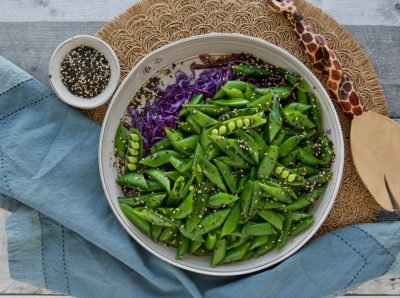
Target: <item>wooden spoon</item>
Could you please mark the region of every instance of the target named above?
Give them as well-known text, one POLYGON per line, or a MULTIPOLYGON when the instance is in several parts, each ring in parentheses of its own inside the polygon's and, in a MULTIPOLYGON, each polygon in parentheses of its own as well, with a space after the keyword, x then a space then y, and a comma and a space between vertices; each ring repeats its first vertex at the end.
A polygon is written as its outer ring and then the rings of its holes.
POLYGON ((340 105, 347 117, 353 119, 351 127, 350 139, 352 155, 355 166, 363 182, 377 202, 386 210, 392 211, 400 207, 400 125, 394 121, 375 112, 364 110, 350 77, 342 72, 342 66, 336 55, 328 46, 324 37, 320 35, 309 25, 305 21, 303 16, 295 5, 294 0, 266 0, 272 9, 286 15, 292 28, 296 33, 311 62, 316 70, 323 74, 328 75, 328 89, 332 99, 340 105))

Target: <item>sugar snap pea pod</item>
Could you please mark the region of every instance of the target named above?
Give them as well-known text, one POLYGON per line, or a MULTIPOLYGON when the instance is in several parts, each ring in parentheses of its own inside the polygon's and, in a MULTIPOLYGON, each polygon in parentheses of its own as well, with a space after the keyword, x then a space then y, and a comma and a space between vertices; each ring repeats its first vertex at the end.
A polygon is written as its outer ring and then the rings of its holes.
POLYGON ((214 160, 214 159, 219 157, 225 154, 218 148, 214 147, 215 148, 212 148, 207 152, 206 157, 208 160, 214 160))
POLYGON ((283 110, 284 113, 296 111, 302 112, 302 113, 310 109, 311 107, 311 105, 309 105, 297 102, 294 102, 284 107, 283 110))
POLYGON ((269 142, 271 143, 280 130, 282 126, 282 118, 280 110, 280 103, 279 99, 276 95, 272 100, 272 104, 271 109, 269 115, 268 130, 269 142))
POLYGON ((197 230, 189 231, 187 231, 184 225, 180 225, 179 228, 179 232, 187 238, 193 241, 199 242, 203 243, 204 241, 204 240, 200 234, 196 232, 198 231, 197 230))
POLYGON ((183 139, 183 135, 180 131, 172 129, 173 128, 168 127, 164 127, 164 129, 166 136, 171 143, 179 141, 183 139))
POLYGON ((276 165, 277 160, 279 155, 279 147, 277 146, 271 145, 267 150, 262 159, 259 165, 257 172, 257 178, 262 181, 268 178, 272 173, 276 165))
POLYGON ((194 129, 192 125, 185 121, 176 121, 176 125, 180 128, 179 129, 185 132, 193 134, 193 133, 197 133, 194 129))
POLYGON ((304 136, 302 135, 296 135, 291 137, 290 137, 283 142, 279 147, 279 157, 283 157, 286 156, 293 151, 304 138, 304 136))
POLYGON ((213 250, 216 244, 217 240, 217 235, 215 233, 211 232, 207 234, 207 236, 205 246, 208 250, 213 250))
POLYGON ((257 223, 246 226, 243 230, 243 234, 244 233, 251 236, 261 236, 276 235, 277 233, 276 231, 270 223, 266 222, 262 223, 257 223))
MULTIPOLYGON (((244 159, 240 156, 239 155, 235 148, 239 147, 235 142, 234 140, 218 136, 211 135, 208 137, 212 142, 213 144, 217 146, 217 147, 231 158, 237 161, 241 161, 244 162, 244 159)), ((241 151, 240 147, 238 151, 241 151)))
POLYGON ((227 81, 222 87, 227 88, 233 88, 241 90, 243 92, 245 92, 246 91, 248 87, 252 89, 255 87, 251 84, 243 81, 237 80, 229 80, 231 81, 227 81))
POLYGON ((267 151, 268 150, 268 146, 263 138, 257 131, 250 129, 249 131, 248 129, 248 134, 253 138, 255 142, 257 142, 260 148, 260 156, 264 156, 264 155, 267 151))
POLYGON ((302 91, 298 89, 296 89, 296 96, 297 102, 304 104, 310 104, 307 94, 302 91))
POLYGON ((199 142, 196 146, 195 152, 194 152, 192 169, 193 175, 198 183, 199 183, 203 182, 204 178, 201 167, 199 164, 199 159, 200 157, 204 157, 204 152, 199 142))
POLYGON ((255 92, 258 94, 264 95, 268 94, 277 95, 275 96, 281 99, 285 99, 289 97, 290 96, 292 91, 292 87, 290 86, 278 86, 278 87, 258 88, 255 89, 255 92))
POLYGON ((260 147, 258 143, 248 134, 242 130, 240 129, 235 132, 236 138, 237 136, 237 141, 241 146, 241 148, 245 149, 250 155, 254 162, 257 164, 259 163, 259 159, 260 147))
POLYGON ((250 214, 250 210, 253 193, 254 184, 252 180, 248 180, 245 184, 242 191, 240 193, 241 213, 244 219, 248 219, 250 214))
POLYGON ((318 174, 310 177, 306 179, 306 186, 314 187, 317 186, 324 186, 329 182, 333 175, 333 173, 331 172, 327 172, 324 174, 318 174))
POLYGON ((187 104, 199 104, 203 101, 204 97, 202 93, 198 93, 196 94, 189 100, 187 104))
POLYGON ((173 221, 157 212, 151 209, 144 208, 140 207, 137 207, 132 210, 134 213, 145 220, 146 220, 153 224, 166 227, 173 227, 177 225, 177 224, 173 222, 173 221))
POLYGON ((310 112, 310 117, 313 122, 316 126, 319 131, 323 130, 322 129, 322 117, 320 109, 320 104, 316 96, 314 95, 313 94, 310 98, 311 109, 310 112))
POLYGON ((304 113, 297 111, 285 111, 284 114, 287 122, 293 127, 300 130, 307 129, 311 129, 315 127, 315 125, 304 113))
POLYGON ((227 250, 224 258, 220 264, 226 264, 235 262, 240 261, 244 258, 247 253, 248 252, 251 245, 251 241, 249 240, 240 245, 240 246, 227 250))
POLYGON ((140 133, 137 129, 131 128, 129 131, 128 136, 128 140, 127 152, 125 158, 126 171, 136 171, 138 168, 138 162, 141 157, 143 153, 143 143, 142 138, 140 133))
POLYGON ((193 118, 191 115, 188 115, 186 118, 186 122, 191 125, 195 133, 200 134, 201 132, 201 128, 193 118))
POLYGON ((247 116, 241 116, 227 120, 223 121, 217 125, 214 126, 208 129, 207 132, 208 134, 217 135, 225 135, 232 133, 238 129, 250 129, 259 126, 264 125, 267 121, 265 117, 263 117, 263 111, 255 114, 247 116), (231 130, 229 127, 233 123, 235 124, 235 128, 231 130), (221 132, 221 127, 225 127, 224 131, 221 132))
POLYGON ((227 248, 227 243, 226 239, 222 238, 218 238, 214 247, 213 250, 211 261, 211 266, 214 267, 220 263, 221 263, 225 256, 227 248))
POLYGON ((182 176, 176 180, 172 189, 167 199, 167 206, 175 206, 179 203, 180 199, 179 194, 184 187, 185 185, 185 178, 182 176))
POLYGON ((193 210, 194 201, 193 200, 193 191, 189 193, 189 194, 180 204, 177 208, 165 207, 158 208, 158 211, 163 214, 176 219, 181 219, 185 218, 191 214, 193 210))
POLYGON ((293 201, 292 200, 288 193, 278 184, 273 183, 266 181, 264 182, 266 183, 261 183, 257 181, 256 183, 258 183, 263 190, 267 195, 272 197, 275 201, 276 200, 286 203, 290 203, 293 201))
POLYGON ((156 169, 149 169, 144 172, 149 176, 155 181, 161 185, 166 191, 169 195, 171 189, 170 188, 170 182, 168 178, 164 173, 163 171, 156 169))
POLYGON ((328 138, 325 134, 319 137, 318 142, 320 145, 320 160, 322 161, 322 165, 327 166, 325 165, 329 165, 332 161, 334 154, 331 141, 328 138))
POLYGON ((236 228, 238 224, 240 217, 241 208, 240 207, 240 202, 237 202, 233 208, 231 210, 225 221, 221 232, 220 237, 223 237, 233 232, 236 228))
POLYGON ((254 238, 249 249, 249 250, 253 250, 268 243, 270 240, 270 236, 266 236, 264 235, 262 236, 258 236, 254 237, 254 238))
MULTIPOLYGON (((251 108, 245 107, 247 108, 239 109, 235 109, 231 111, 229 111, 225 113, 218 118, 219 121, 227 121, 227 120, 235 118, 244 116, 248 116, 253 115, 257 113, 257 109, 255 108, 251 108)), ((236 127, 236 123, 235 122, 231 122, 231 124, 229 127, 229 121, 226 125, 230 130, 234 131, 236 127)))
POLYGON ((211 182, 215 185, 220 189, 225 192, 227 191, 225 186, 219 173, 217 168, 209 161, 204 158, 200 158, 200 164, 202 168, 204 174, 210 182, 211 182))
POLYGON ((235 194, 236 192, 236 180, 233 174, 231 167, 225 163, 219 160, 214 160, 215 163, 222 176, 223 179, 231 192, 235 194))
POLYGON ((211 254, 212 253, 203 246, 201 248, 194 253, 194 255, 199 256, 210 256, 211 254))
POLYGON ((178 236, 178 228, 174 227, 168 227, 164 228, 159 237, 158 240, 162 242, 170 241, 172 239, 178 236))
POLYGON ((281 164, 287 167, 294 165, 297 160, 299 152, 299 148, 296 148, 287 155, 279 160, 281 164))
POLYGON ((229 107, 222 106, 218 106, 214 104, 186 104, 179 114, 182 116, 188 114, 192 112, 195 110, 199 111, 209 116, 214 117, 219 116, 230 111, 229 107))
POLYGON ((290 169, 285 167, 277 162, 277 165, 274 170, 273 173, 275 177, 279 178, 279 179, 288 183, 292 185, 303 185, 307 182, 306 181, 303 177, 297 174, 290 169))
POLYGON ((299 154, 298 156, 302 164, 313 166, 322 165, 324 162, 319 159, 315 156, 314 156, 312 152, 307 152, 309 151, 302 149, 304 148, 299 148, 299 154))
POLYGON ((127 148, 127 136, 126 129, 122 121, 121 121, 117 129, 116 136, 115 134, 114 144, 116 152, 121 158, 125 157, 125 155, 127 148))
POLYGON ((243 93, 240 89, 234 88, 229 88, 222 86, 221 89, 223 89, 225 93, 228 97, 232 99, 237 98, 244 98, 244 94, 243 93))
POLYGON ((230 194, 228 193, 220 192, 208 198, 208 205, 213 208, 217 208, 232 204, 233 203, 239 199, 239 197, 235 195, 230 194))
POLYGON ((144 190, 148 189, 148 185, 143 175, 143 174, 136 172, 132 172, 123 175, 119 177, 116 181, 119 185, 123 185, 133 188, 145 189, 144 190))
POLYGON ((309 93, 310 89, 307 82, 306 82, 304 78, 300 77, 300 79, 296 82, 295 87, 299 90, 300 90, 305 93, 309 93))
POLYGON ((236 156, 234 159, 229 156, 220 156, 222 157, 218 157, 216 160, 220 161, 228 165, 233 168, 248 169, 250 166, 246 161, 239 156, 236 156))
POLYGON ((193 152, 199 140, 199 136, 195 134, 192 135, 182 139, 179 141, 175 142, 171 142, 172 146, 179 152, 186 155, 190 155, 190 152, 193 152))
POLYGON ((280 130, 277 134, 272 142, 270 142, 270 145, 280 146, 284 141, 286 138, 286 134, 285 130, 280 130))
POLYGON ((285 205, 279 202, 273 201, 263 201, 260 205, 259 209, 260 208, 262 210, 267 210, 282 209, 285 205))
POLYGON ((185 184, 180 190, 178 194, 178 197, 181 199, 186 198, 189 194, 190 192, 194 190, 194 184, 193 186, 194 176, 191 176, 185 183, 185 184))
POLYGON ((188 232, 192 232, 200 223, 206 210, 207 210, 207 203, 206 199, 204 195, 201 196, 196 198, 193 209, 192 213, 186 218, 185 226, 185 230, 188 232))
POLYGON ((121 210, 124 214, 140 231, 149 236, 150 236, 151 232, 151 226, 149 222, 143 219, 133 212, 134 208, 124 204, 119 204, 121 210))
POLYGON ((283 221, 281 217, 277 215, 274 211, 266 209, 262 210, 259 210, 257 213, 259 216, 269 223, 275 228, 280 231, 282 231, 283 227, 283 221))
POLYGON ((164 190, 162 186, 158 183, 154 181, 150 180, 146 180, 146 182, 148 186, 149 187, 145 190, 151 192, 155 192, 164 190))
POLYGON ((302 177, 307 177, 319 174, 320 170, 314 167, 311 167, 309 166, 304 165, 296 168, 293 168, 292 171, 299 175, 304 176, 302 177))
POLYGON ((170 179, 170 180, 175 181, 181 176, 183 175, 179 172, 180 171, 174 170, 172 171, 164 172, 164 175, 170 179))
POLYGON ((172 155, 169 159, 170 164, 177 170, 184 175, 190 176, 189 175, 189 171, 193 165, 193 159, 182 159, 176 158, 173 156, 172 155))
POLYGON ((248 105, 249 101, 243 98, 232 98, 228 99, 222 98, 224 99, 218 99, 213 101, 213 103, 220 106, 224 106, 236 108, 244 107, 248 105))
POLYGON ((281 68, 278 68, 274 70, 276 73, 281 75, 282 76, 292 85, 294 85, 299 81, 300 77, 299 75, 293 73, 281 68))
POLYGON ((278 239, 277 240, 277 246, 276 244, 277 249, 281 249, 284 247, 288 240, 290 229, 291 231, 292 223, 290 217, 286 217, 283 225, 283 229, 278 239))
POLYGON ((189 239, 185 237, 181 234, 178 237, 177 253, 176 258, 177 259, 181 259, 185 253, 189 250, 190 243, 190 239, 189 239))
POLYGON ((191 109, 191 113, 190 114, 195 122, 201 127, 203 128, 207 128, 215 125, 218 124, 218 121, 211 117, 195 109, 191 109))
POLYGON ((263 67, 255 66, 257 65, 237 64, 239 65, 234 65, 232 66, 232 70, 237 73, 249 77, 255 77, 264 78, 272 76, 273 72, 270 70, 263 67))
POLYGON ((252 218, 254 217, 259 208, 262 203, 261 196, 262 192, 260 187, 257 183, 253 183, 253 193, 250 207, 249 212, 249 217, 252 218))
POLYGON ((201 134, 200 132, 200 137, 199 142, 203 150, 203 152, 207 152, 210 148, 210 146, 212 142, 210 138, 210 131, 205 129, 202 129, 201 134))
POLYGON ((191 240, 189 251, 190 254, 194 254, 202 245, 203 243, 204 242, 200 241, 191 240))
MULTIPOLYGON (((226 96, 226 94, 224 90, 225 89, 220 88, 215 94, 215 95, 211 98, 216 99, 222 98, 226 96)), ((207 102, 210 102, 208 99, 207 102)))
POLYGON ((175 151, 171 150, 161 150, 163 151, 159 151, 147 156, 140 161, 141 164, 151 167, 159 167, 168 163, 171 156, 177 158, 183 158, 183 155, 175 151))
POLYGON ((296 236, 298 235, 310 227, 314 222, 314 217, 312 216, 310 216, 300 221, 294 225, 293 226, 290 231, 291 236, 296 236))
POLYGON ((258 110, 267 110, 270 108, 272 101, 272 94, 266 94, 255 100, 249 103, 247 106, 251 108, 255 108, 258 110))
POLYGON ((165 227, 155 225, 151 225, 151 238, 153 241, 157 241, 161 234, 164 228, 165 227))
POLYGON ((159 141, 152 146, 150 150, 150 151, 153 155, 155 152, 171 148, 171 144, 168 138, 165 138, 160 141, 159 141))
POLYGON ((132 207, 138 207, 146 205, 147 207, 151 208, 155 208, 161 205, 162 201, 165 199, 166 195, 165 193, 151 193, 149 194, 145 194, 133 197, 133 196, 124 197, 118 198, 119 203, 125 204, 132 207))
POLYGON ((231 209, 230 208, 226 208, 209 214, 203 218, 199 225, 193 230, 195 234, 200 236, 218 228, 219 227, 223 224, 231 209))
POLYGON ((257 248, 254 253, 253 257, 256 258, 260 257, 271 251, 276 248, 276 240, 270 240, 265 244, 257 248))
POLYGON ((293 223, 303 220, 311 216, 313 216, 307 213, 296 211, 295 212, 291 212, 289 215, 290 219, 291 217, 292 223, 293 223))

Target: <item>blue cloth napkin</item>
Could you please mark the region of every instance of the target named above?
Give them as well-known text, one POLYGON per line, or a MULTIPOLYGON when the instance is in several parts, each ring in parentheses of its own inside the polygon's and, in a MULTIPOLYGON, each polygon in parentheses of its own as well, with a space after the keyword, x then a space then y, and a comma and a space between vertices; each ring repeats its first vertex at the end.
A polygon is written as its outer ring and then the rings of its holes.
POLYGON ((97 163, 97 150, 100 127, 79 111, 64 104, 46 87, 0 56, 0 206, 13 212, 6 224, 10 270, 13 278, 63 293, 79 297, 292 297, 318 297, 342 293, 361 283, 389 272, 400 273, 399 253, 400 249, 400 222, 359 225, 338 230, 310 242, 296 254, 272 269, 245 276, 229 278, 211 277, 188 272, 165 263, 147 252, 129 236, 114 217, 105 198, 100 182, 97 163))

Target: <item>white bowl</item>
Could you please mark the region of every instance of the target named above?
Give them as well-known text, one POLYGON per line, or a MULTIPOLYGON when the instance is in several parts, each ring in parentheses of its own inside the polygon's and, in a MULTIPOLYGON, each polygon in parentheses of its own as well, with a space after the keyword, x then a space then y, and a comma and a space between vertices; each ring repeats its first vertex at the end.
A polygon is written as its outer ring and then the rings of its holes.
POLYGON ((335 200, 341 180, 344 160, 344 149, 342 131, 337 115, 329 97, 322 85, 309 69, 289 53, 274 45, 259 39, 238 34, 232 34, 212 33, 188 38, 167 45, 145 56, 131 71, 122 83, 113 98, 109 107, 103 123, 100 139, 99 150, 99 165, 102 184, 109 203, 118 220, 130 235, 141 245, 156 256, 169 263, 188 270, 208 275, 229 276, 251 273, 266 268, 284 260, 301 248, 317 231, 327 216, 335 200), (117 198, 124 195, 119 186, 115 183, 118 173, 115 165, 114 146, 113 141, 117 127, 132 97, 142 85, 158 71, 174 63, 179 66, 178 61, 193 61, 198 55, 205 53, 215 54, 230 53, 245 53, 254 55, 272 64, 295 72, 304 77, 320 101, 323 118, 323 128, 331 130, 330 138, 336 151, 336 156, 332 170, 334 175, 326 190, 310 212, 315 216, 315 223, 306 231, 295 238, 291 238, 288 244, 280 251, 276 250, 261 257, 242 262, 219 266, 213 268, 209 266, 210 258, 187 255, 181 260, 175 260, 176 249, 156 243, 137 229, 124 215, 119 208, 117 198))
POLYGON ((69 105, 83 109, 92 109, 100 106, 106 103, 112 96, 116 88, 117 88, 120 75, 120 67, 119 62, 112 48, 105 42, 99 38, 88 35, 77 35, 66 40, 59 45, 52 54, 49 67, 49 80, 52 88, 60 99, 69 105), (79 97, 72 94, 62 82, 60 73, 61 71, 61 64, 66 54, 77 47, 82 45, 91 47, 97 50, 103 54, 109 63, 111 72, 111 76, 107 87, 98 95, 89 99, 79 97))

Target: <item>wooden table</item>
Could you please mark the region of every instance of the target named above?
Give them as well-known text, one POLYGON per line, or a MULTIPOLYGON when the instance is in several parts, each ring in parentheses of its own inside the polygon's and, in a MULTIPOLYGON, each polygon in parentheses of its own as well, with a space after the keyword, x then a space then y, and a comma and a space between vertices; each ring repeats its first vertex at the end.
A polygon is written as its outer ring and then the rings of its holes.
MULTIPOLYGON (((60 42, 69 37, 78 34, 93 34, 108 21, 139 0, 99 0, 95 1, 73 0, 33 0, 27 1, 1 0, 0 11, 0 54, 15 63, 48 86, 47 74, 48 64, 51 53, 60 42)), ((327 12, 350 31, 369 55, 380 77, 389 105, 390 117, 400 121, 400 0, 308 0, 313 4, 327 12)), ((8 271, 4 222, 10 213, 0 209, 0 295, 21 295, 25 297, 31 295, 53 295, 49 291, 33 287, 10 279, 8 271)), ((400 276, 385 276, 364 284, 346 295, 366 295, 370 296, 379 295, 400 295, 400 276)), ((379 220, 388 220, 399 219, 396 214, 382 213, 379 220)))

